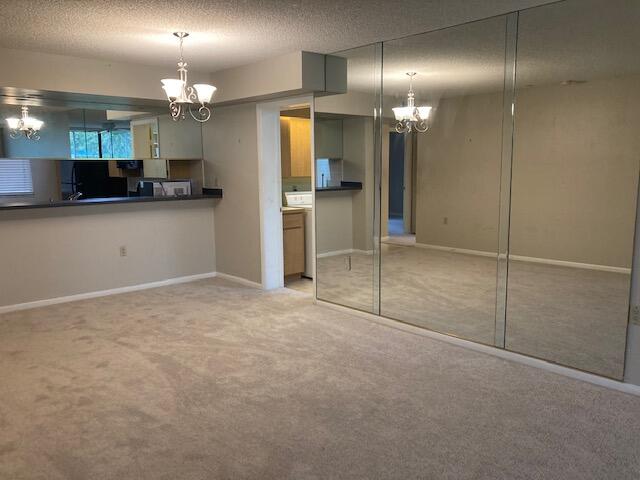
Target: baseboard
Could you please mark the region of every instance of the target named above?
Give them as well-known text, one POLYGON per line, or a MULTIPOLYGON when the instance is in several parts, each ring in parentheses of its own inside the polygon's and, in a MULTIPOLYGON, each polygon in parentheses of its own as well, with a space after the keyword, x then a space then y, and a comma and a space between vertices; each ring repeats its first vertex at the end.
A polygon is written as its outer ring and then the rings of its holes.
MULTIPOLYGON (((559 266, 609 272, 618 273, 630 274, 632 269, 628 268, 603 265, 566 261, 551 259, 510 254, 509 257, 510 260, 559 266)), ((416 243, 415 247, 443 251, 487 257, 498 258, 498 254, 494 252, 481 251, 436 245, 416 243)), ((500 255, 500 258, 505 258, 505 255, 500 255)))
POLYGON ((17 304, 0 306, 0 314, 4 313, 35 308, 87 299, 95 298, 148 289, 184 283, 221 276, 215 272, 206 273, 172 278, 164 280, 104 290, 75 294, 61 297, 39 300, 17 304))
POLYGON ((631 274, 631 268, 618 267, 603 265, 582 263, 557 260, 534 257, 530 257, 517 255, 509 255, 509 259, 513 260, 532 263, 537 263, 560 266, 601 271, 618 273, 631 274))
POLYGON ((245 279, 244 278, 220 272, 217 272, 215 276, 217 277, 247 286, 259 289, 263 288, 262 284, 245 279))
POLYGON ((507 350, 482 344, 443 334, 373 314, 316 299, 315 304, 345 313, 357 316, 387 327, 440 341, 504 359, 536 368, 603 387, 640 397, 640 385, 636 385, 619 381, 567 367, 507 350))
POLYGON ((458 253, 472 255, 497 258, 497 253, 493 252, 482 251, 469 249, 465 249, 445 246, 427 244, 419 243, 415 243, 415 247, 421 248, 430 249, 454 253, 458 253))
POLYGON ((374 250, 351 249, 347 249, 345 250, 339 250, 322 253, 317 255, 317 258, 323 258, 342 255, 356 254, 367 255, 372 255, 374 250))

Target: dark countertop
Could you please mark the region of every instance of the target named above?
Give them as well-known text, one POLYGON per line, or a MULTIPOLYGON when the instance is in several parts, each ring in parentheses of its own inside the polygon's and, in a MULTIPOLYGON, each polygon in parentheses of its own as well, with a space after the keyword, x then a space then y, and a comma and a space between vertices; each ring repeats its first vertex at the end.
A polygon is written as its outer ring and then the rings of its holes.
POLYGON ((48 202, 0 202, 0 211, 5 210, 64 207, 94 205, 118 204, 129 203, 140 203, 195 200, 222 198, 222 189, 204 189, 205 193, 201 194, 181 196, 153 197, 149 196, 141 197, 119 197, 97 198, 48 202))
POLYGON ((358 182, 342 181, 340 186, 336 186, 320 187, 316 187, 315 192, 335 191, 353 191, 362 190, 362 183, 358 182))

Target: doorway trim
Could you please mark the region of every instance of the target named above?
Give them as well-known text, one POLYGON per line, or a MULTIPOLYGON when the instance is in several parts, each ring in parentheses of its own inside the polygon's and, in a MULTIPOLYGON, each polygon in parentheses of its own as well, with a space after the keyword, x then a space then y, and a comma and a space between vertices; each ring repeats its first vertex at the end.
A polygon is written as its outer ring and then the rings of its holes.
MULTIPOLYGON (((268 290, 284 287, 284 263, 283 244, 282 205, 281 152, 280 137, 280 111, 302 104, 309 105, 310 111, 311 133, 311 157, 308 161, 313 162, 314 150, 314 100, 312 95, 303 95, 264 102, 256 104, 257 126, 259 202, 260 228, 261 270, 261 281, 263 289, 268 290)), ((312 235, 314 240, 312 249, 314 257, 313 265, 314 287, 315 293, 315 221, 313 231, 306 233, 312 235)), ((312 189, 314 180, 312 167, 312 189)))

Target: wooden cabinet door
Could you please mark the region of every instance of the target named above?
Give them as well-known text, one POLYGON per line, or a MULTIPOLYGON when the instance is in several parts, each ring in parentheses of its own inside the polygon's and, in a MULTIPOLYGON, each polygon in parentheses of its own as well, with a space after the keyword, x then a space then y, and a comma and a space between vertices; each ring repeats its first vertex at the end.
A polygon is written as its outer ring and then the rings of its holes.
POLYGON ((307 177, 311 176, 311 143, 310 120, 303 118, 288 117, 289 129, 290 155, 290 161, 291 165, 290 170, 292 177, 307 177))
POLYGON ((305 250, 304 213, 296 213, 294 214, 285 214, 283 217, 283 237, 284 259, 284 276, 303 273, 305 268, 305 250))
POLYGON ((281 144, 281 175, 283 178, 287 178, 291 177, 291 153, 290 130, 290 122, 288 117, 281 117, 280 120, 281 144))

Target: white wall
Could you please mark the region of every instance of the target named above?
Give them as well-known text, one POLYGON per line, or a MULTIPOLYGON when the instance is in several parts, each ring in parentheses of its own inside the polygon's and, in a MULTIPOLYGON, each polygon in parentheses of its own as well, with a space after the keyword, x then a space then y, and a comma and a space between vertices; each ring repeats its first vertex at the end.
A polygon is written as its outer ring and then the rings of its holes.
POLYGON ((4 306, 83 293, 127 286, 216 271, 213 200, 194 201, 72 207, 6 211, 0 212, 0 263, 2 270, 0 277, 0 306, 4 306), (128 256, 120 257, 119 246, 127 246, 128 256))
POLYGON ((248 103, 243 105, 218 108, 210 120, 203 127, 203 142, 205 177, 205 186, 221 186, 224 190, 224 197, 216 208, 216 237, 217 271, 261 283, 260 224, 258 170, 257 121, 256 104, 248 103))

